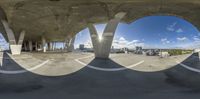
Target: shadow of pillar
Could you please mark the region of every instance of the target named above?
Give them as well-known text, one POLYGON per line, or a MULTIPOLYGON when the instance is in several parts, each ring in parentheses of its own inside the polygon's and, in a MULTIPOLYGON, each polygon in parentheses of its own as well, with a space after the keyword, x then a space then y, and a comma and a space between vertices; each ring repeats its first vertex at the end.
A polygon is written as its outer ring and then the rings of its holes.
POLYGON ((0 69, 7 71, 18 70, 23 70, 23 69, 17 62, 16 64, 16 60, 15 62, 5 51, 3 54, 2 63, 2 67, 1 65, 0 69))
POLYGON ((13 74, 11 73, 5 73, 14 71, 13 72, 21 70, 26 70, 23 68, 5 52, 3 54, 2 60, 2 64, 0 68, 0 93, 14 92, 18 93, 28 91, 30 91, 42 88, 43 87, 39 84, 40 80, 41 79, 38 79, 39 76, 30 72, 20 73, 13 74))
MULTIPOLYGON (((189 87, 200 88, 200 73, 198 72, 193 71, 185 68, 179 64, 175 66, 174 67, 169 69, 165 71, 165 73, 168 77, 169 80, 173 82, 175 82, 181 85, 183 85, 189 87)), ((193 68, 198 69, 200 70, 200 64, 199 57, 199 53, 193 53, 193 54, 183 61, 180 63, 183 64, 189 67, 193 68)))

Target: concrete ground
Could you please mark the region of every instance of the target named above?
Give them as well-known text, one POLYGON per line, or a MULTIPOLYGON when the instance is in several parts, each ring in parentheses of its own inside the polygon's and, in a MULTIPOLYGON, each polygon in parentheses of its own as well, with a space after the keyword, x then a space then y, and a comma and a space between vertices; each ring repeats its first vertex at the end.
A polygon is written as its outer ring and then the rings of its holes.
MULTIPOLYGON (((72 99, 139 99, 199 99, 200 95, 200 88, 192 86, 186 86, 183 84, 176 81, 180 80, 182 82, 187 82, 193 77, 199 77, 199 73, 194 73, 182 67, 178 62, 180 62, 188 65, 197 68, 195 64, 191 64, 187 61, 192 55, 187 55, 175 56, 167 58, 161 58, 153 56, 147 56, 131 54, 111 54, 110 58, 109 60, 95 59, 93 58, 93 54, 89 53, 23 53, 19 56, 14 56, 5 53, 1 55, 3 58, 1 62, 0 73, 0 97, 3 99, 72 99), (178 80, 170 79, 177 77, 178 80), (191 75, 184 75, 189 74, 191 75)), ((191 80, 190 84, 198 85, 200 80, 195 78, 191 80)), ((195 58, 189 59, 189 62, 194 63, 193 60, 196 59, 200 59, 195 56, 195 58)))

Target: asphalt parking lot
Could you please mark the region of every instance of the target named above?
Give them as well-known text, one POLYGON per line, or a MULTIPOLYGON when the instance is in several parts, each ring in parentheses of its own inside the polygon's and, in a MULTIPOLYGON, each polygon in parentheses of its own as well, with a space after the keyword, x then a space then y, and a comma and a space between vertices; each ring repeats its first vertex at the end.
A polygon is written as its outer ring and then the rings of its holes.
MULTIPOLYGON (((187 60, 191 55, 176 56, 167 58, 162 58, 151 56, 148 57, 139 55, 129 54, 111 54, 110 59, 108 60, 94 59, 93 54, 89 53, 23 53, 19 56, 13 56, 9 54, 4 53, 2 61, 0 79, 0 93, 2 99, 53 99, 57 98, 62 99, 80 99, 84 98, 89 99, 146 99, 189 99, 199 99, 200 93, 198 87, 188 86, 183 85, 185 84, 180 84, 172 79, 168 75, 173 75, 173 77, 179 77, 182 82, 191 80, 187 76, 199 75, 183 68, 177 61, 181 62, 187 60), (168 74, 166 76, 166 71, 168 74)), ((188 84, 198 83, 199 79, 195 78, 196 80, 192 79, 188 84)), ((187 64, 187 62, 182 64, 187 64)))

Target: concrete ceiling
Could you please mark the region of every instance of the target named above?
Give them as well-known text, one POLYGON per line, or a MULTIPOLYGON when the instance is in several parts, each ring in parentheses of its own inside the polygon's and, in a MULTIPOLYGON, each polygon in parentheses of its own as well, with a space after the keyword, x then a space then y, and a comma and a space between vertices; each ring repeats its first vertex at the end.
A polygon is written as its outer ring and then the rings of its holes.
MULTIPOLYGON (((121 21, 129 23, 136 20, 142 17, 152 15, 172 15, 177 16, 186 20, 190 22, 198 28, 200 28, 200 0, 0 0, 0 5, 2 9, 0 9, 0 18, 8 20, 11 27, 14 31, 17 37, 22 29, 27 31, 25 38, 27 40, 41 40, 42 35, 48 39, 46 40, 63 41, 67 37, 73 36, 80 31, 88 26, 88 24, 102 23, 106 22, 113 17, 116 13, 121 12, 127 12, 126 17, 121 21)), ((0 27, 5 36, 5 33, 2 27, 0 27)))

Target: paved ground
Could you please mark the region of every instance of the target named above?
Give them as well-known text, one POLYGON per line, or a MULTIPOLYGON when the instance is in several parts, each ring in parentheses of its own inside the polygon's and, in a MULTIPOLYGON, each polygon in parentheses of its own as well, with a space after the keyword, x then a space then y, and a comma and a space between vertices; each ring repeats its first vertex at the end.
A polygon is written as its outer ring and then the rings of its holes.
MULTIPOLYGON (((118 64, 123 67, 138 71, 147 72, 152 72, 165 70, 170 68, 178 64, 177 61, 181 62, 186 59, 186 58, 190 56, 190 54, 184 55, 174 56, 163 58, 158 57, 160 56, 148 56, 144 55, 130 54, 111 54, 110 56, 110 60, 118 64)), ((90 62, 94 60, 94 57, 84 57, 79 59, 80 61, 85 63, 86 64, 90 64, 90 62)), ((96 64, 105 64, 106 62, 106 59, 104 62, 103 59, 101 63, 96 63, 94 66, 94 68, 96 64)), ((102 66, 102 65, 98 67, 106 68, 110 68, 108 67, 110 66, 102 66)), ((116 67, 109 67, 111 68, 115 68, 116 67)), ((109 62, 109 61, 107 62, 108 64, 109 62)))
MULTIPOLYGON (((149 57, 135 55, 133 54, 112 54, 110 60, 93 59, 92 54, 88 53, 81 54, 79 53, 34 53, 24 53, 19 56, 12 56, 8 54, 4 54, 3 57, 2 66, 0 70, 9 71, 19 71, 24 70, 24 68, 30 69, 33 72, 13 72, 17 74, 13 74, 9 72, 4 72, 0 74, 0 97, 3 99, 71 99, 137 99, 199 99, 200 95, 200 91, 197 87, 187 86, 178 83, 169 77, 175 78, 176 77, 183 77, 179 79, 184 82, 191 81, 190 84, 197 82, 197 86, 198 86, 199 82, 194 79, 190 80, 191 77, 195 77, 194 74, 199 78, 199 73, 194 73, 180 66, 177 62, 177 59, 180 63, 180 61, 189 66, 192 65, 187 62, 191 55, 177 56, 166 58, 162 58, 149 56, 149 57), (85 66, 79 62, 90 65, 85 66), (89 66, 95 66, 99 68, 93 68, 89 66), (189 74, 191 75, 184 75, 189 74)), ((194 63, 192 66, 196 68, 194 63)), ((199 58, 195 58, 191 60, 198 59, 199 58)))

